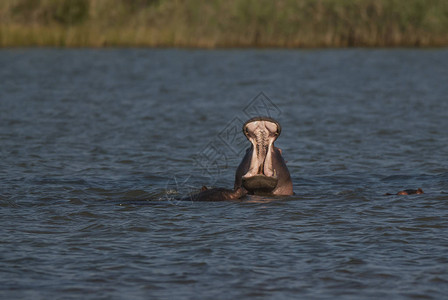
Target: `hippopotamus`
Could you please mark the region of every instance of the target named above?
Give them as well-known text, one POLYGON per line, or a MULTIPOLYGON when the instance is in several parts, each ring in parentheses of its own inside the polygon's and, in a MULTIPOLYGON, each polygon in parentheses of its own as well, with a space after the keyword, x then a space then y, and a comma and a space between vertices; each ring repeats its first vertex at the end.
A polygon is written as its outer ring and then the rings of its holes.
POLYGON ((424 193, 422 189, 420 188, 416 189, 418 190, 410 189, 408 189, 400 191, 395 194, 389 193, 384 194, 386 195, 407 195, 418 194, 422 194, 424 193))
POLYGON ((274 146, 274 143, 281 133, 281 125, 275 120, 268 117, 254 117, 245 122, 242 129, 244 134, 251 144, 236 171, 235 177, 235 181, 233 190, 220 188, 208 189, 204 186, 201 192, 187 198, 196 201, 216 201, 240 199, 246 195, 272 195, 285 196, 293 194, 293 187, 291 177, 289 171, 283 158, 281 149, 274 146))
POLYGON ((243 126, 243 132, 252 145, 247 149, 244 157, 236 171, 234 189, 243 186, 250 194, 289 195, 293 195, 293 187, 291 177, 289 171, 283 158, 281 149, 274 146, 274 142, 279 136, 281 132, 281 126, 276 120, 266 117, 255 117, 245 122, 243 126))

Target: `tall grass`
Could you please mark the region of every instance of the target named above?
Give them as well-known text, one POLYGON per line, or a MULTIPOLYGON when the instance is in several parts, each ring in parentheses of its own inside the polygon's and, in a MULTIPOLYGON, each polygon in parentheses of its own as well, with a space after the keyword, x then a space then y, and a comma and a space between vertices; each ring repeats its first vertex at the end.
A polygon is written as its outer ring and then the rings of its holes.
POLYGON ((30 0, 0 0, 0 47, 34 46, 89 47, 120 46, 184 47, 349 47, 353 46, 370 47, 419 46, 423 47, 448 46, 448 0, 239 0, 30 0))

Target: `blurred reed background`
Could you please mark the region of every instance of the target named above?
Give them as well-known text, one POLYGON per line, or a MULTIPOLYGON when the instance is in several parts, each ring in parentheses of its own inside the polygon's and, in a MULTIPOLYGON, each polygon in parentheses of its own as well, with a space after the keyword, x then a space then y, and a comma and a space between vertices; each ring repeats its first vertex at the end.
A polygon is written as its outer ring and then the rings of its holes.
POLYGON ((228 47, 433 47, 448 45, 448 0, 238 0, 80 0, 0 0, 0 47, 42 46, 73 47, 139 46, 160 47, 201 47, 205 48, 228 47))

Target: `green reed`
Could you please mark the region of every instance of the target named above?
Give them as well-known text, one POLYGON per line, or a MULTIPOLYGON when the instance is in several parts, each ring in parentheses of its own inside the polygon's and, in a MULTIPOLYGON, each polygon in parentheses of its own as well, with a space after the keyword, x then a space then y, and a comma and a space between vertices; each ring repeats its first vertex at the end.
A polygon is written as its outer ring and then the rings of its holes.
POLYGON ((0 47, 35 46, 87 47, 120 46, 185 47, 349 47, 389 47, 400 46, 409 47, 418 46, 423 47, 448 46, 448 0, 242 0, 70 0, 1 0, 0 5, 0 47))

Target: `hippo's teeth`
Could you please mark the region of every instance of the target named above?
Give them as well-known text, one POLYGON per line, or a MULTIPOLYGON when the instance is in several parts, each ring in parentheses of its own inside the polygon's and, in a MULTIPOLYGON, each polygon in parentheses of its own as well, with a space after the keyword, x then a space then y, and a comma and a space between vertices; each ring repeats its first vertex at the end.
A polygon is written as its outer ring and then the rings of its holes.
POLYGON ((277 173, 275 169, 273 171, 273 177, 277 177, 277 173))

